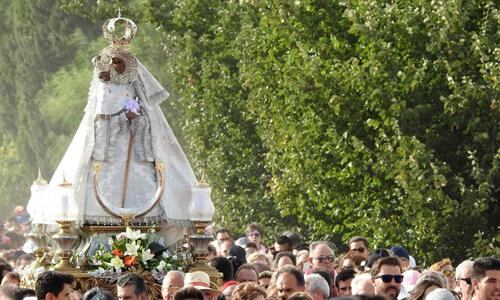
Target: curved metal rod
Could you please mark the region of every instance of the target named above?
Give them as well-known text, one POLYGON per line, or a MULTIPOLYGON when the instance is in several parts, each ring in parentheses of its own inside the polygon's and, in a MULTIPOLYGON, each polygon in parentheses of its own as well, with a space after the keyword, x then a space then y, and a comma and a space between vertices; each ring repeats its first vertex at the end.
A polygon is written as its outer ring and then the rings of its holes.
POLYGON ((131 220, 142 217, 151 211, 160 201, 164 191, 165 180, 163 172, 164 172, 164 167, 162 163, 159 163, 155 168, 159 174, 159 183, 156 191, 152 199, 147 202, 153 202, 151 206, 143 211, 133 215, 126 214, 122 214, 115 212, 110 208, 105 205, 106 200, 100 191, 99 184, 99 174, 101 170, 101 166, 97 163, 96 163, 94 168, 93 183, 96 199, 99 205, 109 214, 115 217, 123 219, 127 225, 131 220))

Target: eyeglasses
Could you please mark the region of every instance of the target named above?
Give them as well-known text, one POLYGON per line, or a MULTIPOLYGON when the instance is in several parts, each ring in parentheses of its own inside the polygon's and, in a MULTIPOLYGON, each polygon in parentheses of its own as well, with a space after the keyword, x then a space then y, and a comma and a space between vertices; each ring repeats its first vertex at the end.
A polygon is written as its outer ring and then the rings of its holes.
POLYGON ((461 278, 457 279, 460 280, 465 281, 467 285, 471 285, 472 283, 471 278, 469 277, 467 278, 461 278))
POLYGON ((396 283, 401 283, 403 280, 403 275, 380 275, 378 276, 373 277, 376 278, 380 278, 385 283, 390 283, 394 279, 396 283))
POLYGON ((357 248, 350 249, 350 251, 356 251, 360 253, 364 253, 366 249, 367 248, 361 247, 357 248))
POLYGON ((442 272, 446 277, 450 276, 455 275, 455 271, 451 270, 443 270, 442 272))
POLYGON ((316 259, 321 263, 325 261, 333 262, 335 258, 333 257, 335 256, 319 256, 314 259, 316 259))

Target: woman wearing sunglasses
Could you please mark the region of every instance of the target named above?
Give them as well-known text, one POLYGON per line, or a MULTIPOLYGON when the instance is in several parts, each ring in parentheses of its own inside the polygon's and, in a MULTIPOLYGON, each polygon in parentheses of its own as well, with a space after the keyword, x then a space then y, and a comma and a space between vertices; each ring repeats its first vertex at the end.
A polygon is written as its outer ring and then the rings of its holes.
POLYGON ((450 259, 446 258, 438 262, 430 266, 429 270, 433 271, 440 272, 444 275, 447 281, 447 286, 445 287, 451 290, 455 290, 456 286, 455 272, 451 263, 450 259))
POLYGON ((256 223, 252 223, 247 226, 246 231, 247 238, 248 238, 250 242, 254 243, 257 247, 259 253, 265 254, 267 250, 267 246, 266 248, 261 242, 263 233, 262 229, 260 225, 256 223))

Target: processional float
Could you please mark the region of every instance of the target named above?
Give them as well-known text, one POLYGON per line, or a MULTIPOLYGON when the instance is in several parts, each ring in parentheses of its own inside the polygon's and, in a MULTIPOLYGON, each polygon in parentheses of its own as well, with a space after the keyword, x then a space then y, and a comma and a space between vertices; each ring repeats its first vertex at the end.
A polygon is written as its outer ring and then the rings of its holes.
POLYGON ((136 23, 119 16, 105 22, 102 29, 109 46, 105 48, 93 59, 94 71, 84 116, 72 141, 49 183, 40 176, 31 187, 31 195, 27 208, 32 220, 32 230, 30 236, 36 246, 34 253, 37 259, 22 279, 25 286, 33 286, 37 272, 48 269, 71 273, 77 278, 76 288, 83 292, 95 286, 99 286, 113 290, 113 280, 122 272, 141 272, 150 288, 149 298, 154 299, 161 295, 160 285, 161 275, 176 267, 207 272, 210 276, 214 289, 220 284, 220 273, 206 264, 207 246, 213 237, 205 233, 206 227, 211 223, 215 210, 210 197, 211 189, 205 182, 198 182, 185 155, 165 119, 159 105, 169 95, 158 82, 140 62, 129 52, 129 46, 137 31, 136 23), (176 242, 188 235, 190 248, 176 248, 176 242))

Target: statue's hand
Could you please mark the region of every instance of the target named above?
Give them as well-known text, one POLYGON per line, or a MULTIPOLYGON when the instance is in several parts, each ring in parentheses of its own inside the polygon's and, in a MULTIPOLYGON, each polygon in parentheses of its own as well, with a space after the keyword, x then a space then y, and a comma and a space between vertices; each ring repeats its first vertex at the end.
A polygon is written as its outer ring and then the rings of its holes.
POLYGON ((130 111, 126 111, 128 112, 125 112, 125 114, 129 121, 133 120, 134 119, 138 116, 136 113, 130 111))
POLYGON ((108 71, 104 71, 100 72, 98 77, 102 80, 105 81, 110 81, 110 72, 108 71))

